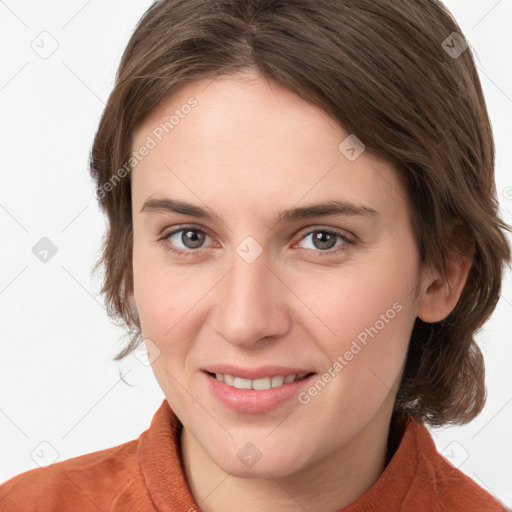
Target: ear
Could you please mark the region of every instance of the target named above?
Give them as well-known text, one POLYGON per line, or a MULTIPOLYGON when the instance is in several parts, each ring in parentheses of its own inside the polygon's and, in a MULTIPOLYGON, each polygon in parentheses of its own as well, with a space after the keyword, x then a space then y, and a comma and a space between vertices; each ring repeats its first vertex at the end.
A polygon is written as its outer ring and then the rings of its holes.
POLYGON ((436 270, 427 269, 422 276, 421 282, 417 316, 425 322, 430 323, 438 322, 446 318, 456 306, 465 285, 472 263, 472 257, 475 251, 474 241, 471 241, 466 247, 465 255, 452 249, 448 254, 447 269, 447 279, 436 270))

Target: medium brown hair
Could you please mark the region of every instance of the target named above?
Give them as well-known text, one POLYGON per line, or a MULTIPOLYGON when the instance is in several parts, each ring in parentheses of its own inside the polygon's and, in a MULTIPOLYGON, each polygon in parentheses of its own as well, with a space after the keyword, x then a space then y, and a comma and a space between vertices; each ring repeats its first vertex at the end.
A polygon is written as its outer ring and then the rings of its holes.
POLYGON ((503 230, 512 231, 497 215, 499 207, 494 179, 494 142, 480 81, 469 47, 458 56, 448 50, 464 42, 460 27, 440 0, 162 0, 154 4, 140 20, 126 48, 92 148, 90 167, 101 207, 110 220, 103 243, 103 253, 95 268, 104 268, 103 289, 110 317, 127 327, 130 341, 114 359, 120 360, 134 350, 141 340, 140 324, 126 297, 133 291, 130 167, 133 133, 154 109, 189 83, 201 79, 256 71, 261 76, 279 83, 306 100, 318 106, 364 143, 369 154, 392 164, 407 194, 415 237, 422 264, 438 270, 446 277, 446 261, 451 250, 473 259, 469 275, 457 305, 446 319, 429 325, 417 317, 395 406, 396 413, 409 413, 418 420, 435 425, 470 422, 482 409, 485 399, 483 357, 473 338, 494 310, 501 293, 503 263, 510 261, 510 247, 503 230))

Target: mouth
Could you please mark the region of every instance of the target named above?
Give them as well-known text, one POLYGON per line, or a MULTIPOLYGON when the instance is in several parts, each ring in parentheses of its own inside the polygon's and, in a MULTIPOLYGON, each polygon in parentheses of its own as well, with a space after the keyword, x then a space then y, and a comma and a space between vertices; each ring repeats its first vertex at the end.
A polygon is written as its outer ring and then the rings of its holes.
POLYGON ((314 372, 303 372, 298 374, 294 374, 270 376, 254 379, 245 378, 225 373, 220 373, 206 372, 212 377, 228 386, 238 389, 244 390, 255 390, 262 391, 281 387, 285 385, 300 381, 314 374, 314 372))
MULTIPOLYGON (((206 387, 217 401, 232 411, 244 414, 261 414, 276 410, 286 403, 292 404, 302 390, 311 384, 316 373, 303 368, 292 368, 271 366, 256 368, 244 368, 227 365, 215 366, 202 369, 206 387)), ((296 399, 295 404, 300 405, 296 399)))

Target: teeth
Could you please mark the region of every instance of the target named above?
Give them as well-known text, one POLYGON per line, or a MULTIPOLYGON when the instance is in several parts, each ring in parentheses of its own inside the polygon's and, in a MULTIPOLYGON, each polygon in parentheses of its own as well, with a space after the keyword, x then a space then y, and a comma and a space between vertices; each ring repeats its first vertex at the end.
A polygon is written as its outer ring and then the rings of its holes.
MULTIPOLYGON (((286 377, 279 376, 275 376, 277 377, 272 377, 271 382, 272 380, 272 387, 278 387, 284 384, 285 378, 286 377)), ((293 378, 295 377, 293 376, 292 376, 293 378)))
POLYGON ((252 382, 250 379, 246 379, 238 377, 234 377, 234 387, 240 389, 252 389, 252 382))
POLYGON ((271 385, 271 379, 269 378, 259 378, 261 379, 256 379, 252 381, 252 389, 259 390, 265 390, 270 389, 271 385))
POLYGON ((216 373, 215 375, 215 379, 237 389, 243 389, 266 390, 277 387, 299 380, 305 377, 308 373, 303 373, 296 375, 280 376, 260 378, 254 380, 231 376, 232 375, 216 373))

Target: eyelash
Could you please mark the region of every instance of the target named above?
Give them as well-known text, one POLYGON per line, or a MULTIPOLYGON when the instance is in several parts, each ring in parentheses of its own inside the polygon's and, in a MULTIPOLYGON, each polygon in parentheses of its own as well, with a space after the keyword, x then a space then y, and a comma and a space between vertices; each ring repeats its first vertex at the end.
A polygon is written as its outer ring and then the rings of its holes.
MULTIPOLYGON (((299 239, 299 242, 310 235, 317 232, 326 233, 341 238, 344 243, 337 248, 323 251, 311 249, 305 249, 308 251, 313 251, 314 256, 317 257, 332 256, 348 250, 350 245, 355 245, 356 242, 345 234, 339 231, 332 229, 315 229, 305 232, 303 236, 299 239)), ((195 256, 199 249, 191 250, 185 250, 173 248, 166 243, 172 235, 185 231, 193 231, 202 233, 213 238, 203 229, 193 226, 179 226, 179 227, 167 233, 158 240, 164 243, 165 249, 180 256, 193 257, 195 256)))

